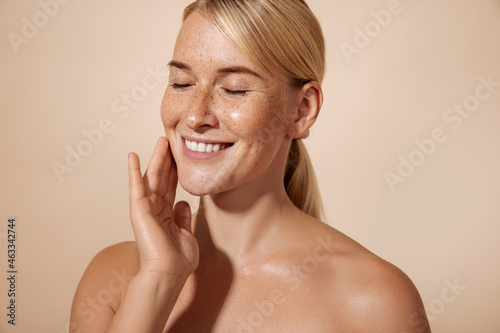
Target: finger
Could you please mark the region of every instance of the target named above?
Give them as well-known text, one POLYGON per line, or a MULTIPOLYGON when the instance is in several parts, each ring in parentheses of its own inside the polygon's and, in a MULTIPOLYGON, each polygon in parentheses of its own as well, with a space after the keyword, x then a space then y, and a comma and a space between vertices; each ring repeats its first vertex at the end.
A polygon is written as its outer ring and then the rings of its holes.
POLYGON ((169 155, 168 145, 169 146, 168 140, 164 137, 160 137, 156 145, 152 156, 147 169, 144 176, 144 181, 146 193, 158 193, 160 189, 160 185, 164 182, 168 182, 168 173, 163 171, 170 169, 172 159, 169 155))
POLYGON ((176 204, 174 208, 174 222, 181 228, 185 228, 188 232, 192 233, 191 224, 191 210, 189 204, 185 201, 181 201, 177 203, 176 204))
POLYGON ((171 167, 169 171, 169 177, 168 182, 164 182, 165 189, 166 187, 164 198, 172 207, 175 201, 176 191, 178 182, 177 167, 175 163, 176 162, 172 163, 171 167))
MULTIPOLYGON (((165 197, 169 193, 171 186, 171 182, 174 181, 177 186, 177 176, 175 160, 173 158, 172 153, 170 147, 170 143, 167 150, 167 157, 165 157, 171 161, 168 163, 164 163, 162 173, 161 182, 159 185, 159 196, 165 197), (172 178, 173 175, 174 180, 172 178)), ((172 199, 170 203, 173 207, 174 200, 172 199)), ((174 192, 173 198, 175 199, 175 187, 174 192)))
POLYGON ((130 153, 128 156, 128 162, 129 184, 129 194, 131 200, 141 198, 145 196, 145 189, 141 171, 140 166, 140 161, 138 156, 134 153, 130 153))

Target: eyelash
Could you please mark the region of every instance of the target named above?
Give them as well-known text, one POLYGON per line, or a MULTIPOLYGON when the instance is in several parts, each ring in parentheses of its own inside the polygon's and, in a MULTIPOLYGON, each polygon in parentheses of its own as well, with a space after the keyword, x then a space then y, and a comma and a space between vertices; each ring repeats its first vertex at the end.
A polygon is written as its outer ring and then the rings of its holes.
POLYGON ((242 96, 246 95, 247 91, 241 90, 235 91, 227 89, 224 89, 225 92, 230 95, 237 95, 242 96))
MULTIPOLYGON (((230 95, 241 96, 243 96, 247 94, 247 91, 243 90, 236 90, 224 89, 225 92, 230 95)), ((170 85, 175 89, 182 89, 187 88, 191 86, 191 84, 179 84, 175 83, 170 85)))
POLYGON ((180 84, 174 83, 170 85, 175 89, 181 89, 186 88, 192 85, 190 84, 180 84))

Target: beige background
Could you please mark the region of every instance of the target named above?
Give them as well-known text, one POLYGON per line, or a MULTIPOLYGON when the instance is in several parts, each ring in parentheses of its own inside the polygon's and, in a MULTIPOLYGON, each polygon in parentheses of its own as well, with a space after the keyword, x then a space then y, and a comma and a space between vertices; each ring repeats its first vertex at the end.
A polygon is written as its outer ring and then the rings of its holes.
MULTIPOLYGON (((442 118, 447 109, 473 95, 480 76, 500 81, 500 2, 495 0, 405 0, 400 3, 401 12, 393 15, 390 24, 373 33, 368 45, 348 59, 339 48, 342 42, 354 45, 356 27, 377 29, 372 12, 387 8, 393 1, 312 0, 308 1, 321 20, 328 43, 328 75, 323 87, 326 97, 322 114, 307 142, 321 185, 329 223, 404 270, 418 287, 429 314, 434 332, 500 332, 498 301, 500 297, 500 174, 500 113, 500 86, 455 130, 442 118), (434 128, 440 128, 448 138, 402 183, 396 184, 393 192, 383 176, 387 171, 397 172, 400 155, 417 157, 415 140, 429 139, 434 128), (447 289, 450 282, 468 287, 454 292, 447 289)), ((158 111, 166 79, 141 97, 141 87, 149 69, 165 64, 170 58, 185 1, 66 1, 45 23, 39 1, 1 0, 0 7, 1 62, 0 137, 2 143, 0 170, 0 277, 6 270, 6 247, 7 217, 17 217, 18 308, 16 328, 6 324, 7 286, 5 278, 0 278, 0 332, 66 332, 72 296, 83 270, 94 254, 107 245, 133 238, 128 217, 126 160, 128 151, 134 151, 147 161, 162 127, 158 111), (107 117, 114 128, 83 160, 59 181, 51 165, 54 161, 65 163, 66 145, 75 149, 85 138, 81 131, 94 129, 107 117), (33 21, 33 15, 41 27, 15 49, 8 40, 9 31, 21 35, 25 20, 33 21), (133 92, 142 99, 127 115, 113 112, 115 100, 133 92)), ((197 200, 181 195, 194 205, 197 200)))

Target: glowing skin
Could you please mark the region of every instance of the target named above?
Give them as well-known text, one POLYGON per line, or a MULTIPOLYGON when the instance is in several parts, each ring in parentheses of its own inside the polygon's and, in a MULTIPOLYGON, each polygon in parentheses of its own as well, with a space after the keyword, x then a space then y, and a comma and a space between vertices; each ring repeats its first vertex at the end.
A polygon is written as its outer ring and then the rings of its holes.
POLYGON ((263 72, 244 56, 210 23, 197 13, 192 13, 182 26, 171 63, 170 82, 162 104, 162 118, 168 140, 160 139, 143 178, 137 155, 129 155, 129 172, 131 219, 137 241, 118 244, 101 251, 91 263, 80 284, 74 300, 71 322, 83 332, 108 333, 165 332, 373 332, 377 333, 396 332, 427 333, 425 313, 415 317, 423 307, 418 293, 408 278, 395 267, 377 257, 349 238, 298 209, 288 198, 283 185, 283 174, 290 141, 306 132, 315 121, 322 102, 321 86, 313 81, 294 91, 282 76, 263 72), (105 308, 95 313, 92 321, 80 306, 109 288, 109 281, 115 278, 116 271, 131 277, 105 308), (188 203, 180 202, 173 206, 176 185, 175 168, 170 157, 170 149, 174 156, 181 185, 190 193, 201 196, 200 208, 192 220, 188 203))
POLYGON ((264 183, 280 181, 282 177, 276 177, 275 171, 282 169, 282 160, 286 153, 277 154, 279 150, 286 151, 291 138, 286 134, 292 121, 289 108, 291 102, 283 97, 289 86, 284 77, 267 73, 257 67, 248 59, 212 24, 195 12, 185 22, 179 34, 170 68, 169 84, 164 97, 161 113, 167 137, 171 145, 173 155, 178 167, 179 181, 186 190, 195 195, 212 194, 232 189, 252 181, 264 183), (191 149, 187 149, 185 139, 199 143, 227 146, 217 152, 205 153, 198 153, 191 149))

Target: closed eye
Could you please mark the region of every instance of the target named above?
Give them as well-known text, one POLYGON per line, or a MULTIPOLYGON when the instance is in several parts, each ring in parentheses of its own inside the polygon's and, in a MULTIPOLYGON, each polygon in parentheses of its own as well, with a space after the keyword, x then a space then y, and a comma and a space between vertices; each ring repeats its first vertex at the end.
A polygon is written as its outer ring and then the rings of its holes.
POLYGON ((191 86, 191 84, 180 84, 175 83, 171 84, 171 88, 172 87, 175 89, 180 89, 187 88, 191 86))
POLYGON ((243 96, 246 95, 247 91, 243 90, 234 90, 224 89, 225 92, 230 95, 239 95, 243 96))

